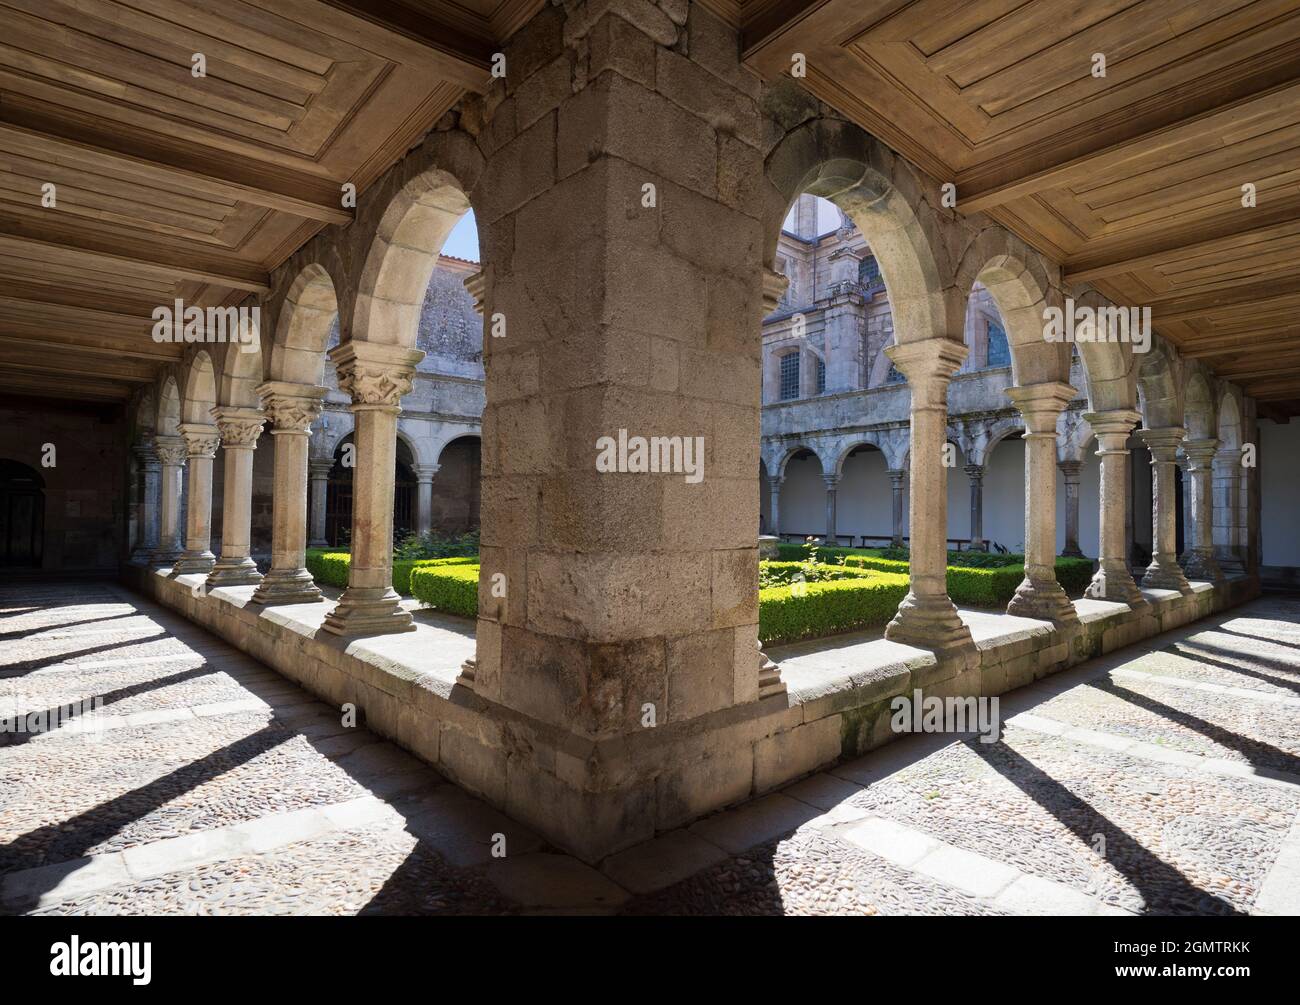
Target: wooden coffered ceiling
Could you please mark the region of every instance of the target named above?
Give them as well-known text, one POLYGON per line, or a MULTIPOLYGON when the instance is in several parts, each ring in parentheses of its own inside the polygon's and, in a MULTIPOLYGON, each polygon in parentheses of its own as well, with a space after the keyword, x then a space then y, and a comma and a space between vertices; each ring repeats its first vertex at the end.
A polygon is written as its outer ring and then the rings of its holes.
POLYGON ((150 313, 178 296, 197 306, 232 304, 267 285, 269 272, 326 224, 348 222, 340 187, 351 181, 361 192, 408 149, 464 92, 484 86, 491 55, 545 0, 358 0, 0 0, 0 393, 119 402, 182 353, 183 346, 152 342, 150 313), (191 75, 193 54, 206 58, 206 77, 191 75), (46 184, 54 185, 55 207, 41 204, 46 184))
POLYGON ((960 211, 984 211, 1064 266, 1067 282, 1090 283, 1119 303, 1152 306, 1155 329, 1190 357, 1199 359, 1258 399, 1262 414, 1300 414, 1300 109, 1300 0, 756 0, 709 0, 709 5, 741 28, 746 61, 766 77, 788 73, 795 52, 807 57, 806 87, 939 179, 956 181, 960 211), (1243 184, 1255 185, 1256 207, 1242 207, 1243 184), (1105 54, 1106 75, 1092 76, 1094 53, 1105 54))

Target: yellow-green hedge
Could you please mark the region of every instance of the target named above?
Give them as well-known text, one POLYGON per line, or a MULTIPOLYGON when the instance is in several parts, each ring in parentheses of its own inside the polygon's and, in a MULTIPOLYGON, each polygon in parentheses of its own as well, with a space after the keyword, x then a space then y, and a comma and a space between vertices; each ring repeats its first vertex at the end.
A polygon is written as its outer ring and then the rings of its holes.
POLYGON ((478 564, 454 564, 444 561, 440 564, 421 564, 410 573, 411 594, 424 604, 446 612, 475 618, 478 611, 478 587, 480 568, 478 564))
MULTIPOLYGON (((326 584, 342 588, 347 587, 351 553, 344 551, 329 551, 322 549, 309 549, 306 554, 306 567, 318 584, 326 584)), ((413 570, 418 567, 474 564, 477 568, 478 559, 472 555, 434 559, 398 559, 393 561, 392 580, 394 589, 401 595, 411 595, 411 575, 413 570)))
POLYGON ((788 642, 879 626, 888 622, 907 593, 909 581, 906 575, 864 570, 862 575, 830 580, 761 589, 759 593, 759 637, 764 642, 788 642))

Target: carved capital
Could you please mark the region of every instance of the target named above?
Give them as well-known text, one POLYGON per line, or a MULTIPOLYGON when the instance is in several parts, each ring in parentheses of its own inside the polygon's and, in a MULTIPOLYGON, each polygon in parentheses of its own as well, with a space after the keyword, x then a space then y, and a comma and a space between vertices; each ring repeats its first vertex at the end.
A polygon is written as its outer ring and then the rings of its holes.
POLYGON ((1022 415, 1028 434, 1049 435, 1055 438, 1058 417, 1077 393, 1073 387, 1060 381, 1009 387, 1003 392, 1010 398, 1022 415))
POLYGON ((188 448, 188 456, 192 458, 213 458, 221 442, 218 427, 203 423, 182 423, 179 428, 188 448))
POLYGON ((158 457, 162 465, 167 466, 178 467, 184 464, 187 454, 187 448, 185 440, 179 435, 160 434, 155 436, 154 445, 158 457))
POLYGON ((254 449, 260 436, 265 419, 264 415, 259 409, 225 406, 217 406, 213 411, 223 443, 227 449, 254 449))
POLYGON ((273 432, 288 432, 309 435, 311 426, 320 414, 322 406, 322 400, 326 392, 324 388, 288 382, 270 381, 260 385, 257 389, 273 432))
POLYGON ((415 365, 425 356, 422 351, 403 347, 371 343, 347 342, 336 347, 328 354, 336 366, 340 389, 349 394, 355 406, 399 408, 401 398, 411 390, 415 365))

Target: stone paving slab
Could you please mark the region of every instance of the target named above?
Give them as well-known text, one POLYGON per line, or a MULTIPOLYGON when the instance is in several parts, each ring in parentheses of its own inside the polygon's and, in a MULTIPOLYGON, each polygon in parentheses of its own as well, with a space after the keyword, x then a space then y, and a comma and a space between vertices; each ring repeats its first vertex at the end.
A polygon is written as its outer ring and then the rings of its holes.
MULTIPOLYGON (((0 910, 50 914, 349 914, 362 913, 897 914, 1296 913, 1300 903, 1300 778, 1280 769, 1300 756, 1296 690, 1300 683, 1300 600, 1270 598, 1002 696, 1010 724, 998 743, 936 735, 912 737, 611 857, 596 870, 556 851, 527 829, 444 781, 419 761, 366 730, 343 727, 335 710, 195 626, 108 583, 0 589, 0 697, 123 692, 108 710, 116 725, 92 744, 72 726, 0 749, 0 910)), ((1035 629, 975 611, 981 638, 1035 629)), ((842 651, 825 660, 808 651, 809 673, 853 673, 842 651)))

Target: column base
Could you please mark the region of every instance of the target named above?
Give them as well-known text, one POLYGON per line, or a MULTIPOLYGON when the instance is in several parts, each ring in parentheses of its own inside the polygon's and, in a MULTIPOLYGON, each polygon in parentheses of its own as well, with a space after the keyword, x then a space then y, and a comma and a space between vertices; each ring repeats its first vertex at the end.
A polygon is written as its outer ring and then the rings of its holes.
POLYGON ((253 602, 264 605, 306 603, 318 602, 326 599, 315 583, 311 574, 304 568, 288 570, 271 569, 258 586, 252 598, 253 602))
POLYGON ((347 587, 337 604, 327 615, 322 626, 323 630, 339 636, 363 636, 398 633, 416 630, 412 614, 400 606, 400 596, 391 588, 368 588, 347 587))
POLYGON ((1076 544, 1075 546, 1068 546, 1060 553, 1061 557, 1079 558, 1083 558, 1087 557, 1076 544))
POLYGON ((910 591, 900 605, 896 614, 886 627, 884 635, 887 640, 930 650, 944 651, 969 645, 973 641, 968 627, 962 622, 955 606, 946 594, 940 597, 919 597, 910 591))
POLYGON ((206 583, 208 588, 254 585, 259 585, 263 578, 250 556, 237 559, 222 558, 217 560, 208 576, 206 583))
POLYGON ((1201 552, 1191 552, 1184 567, 1185 576, 1190 580, 1202 580, 1212 582, 1221 582, 1224 578, 1223 572, 1212 554, 1201 552))
POLYGON ((306 547, 310 549, 324 549, 330 547, 329 543, 323 539, 315 539, 307 541, 306 547))
POLYGON ((1049 621, 1060 624, 1078 621, 1077 614, 1068 596, 1056 580, 1034 581, 1026 577, 1007 606, 1007 615, 1049 621))
POLYGON ((1161 589, 1176 590, 1182 593, 1190 593, 1190 586, 1182 568, 1174 561, 1157 557, 1150 564, 1143 575, 1142 586, 1149 589, 1161 589))
POLYGON ((1086 596, 1095 599, 1127 604, 1131 607, 1141 606, 1147 603, 1128 569, 1121 562, 1109 567, 1104 562, 1094 575, 1086 592, 1086 596))
POLYGON ((206 575, 210 573, 216 563, 216 557, 211 551, 185 551, 174 563, 172 569, 172 576, 200 573, 206 575))

